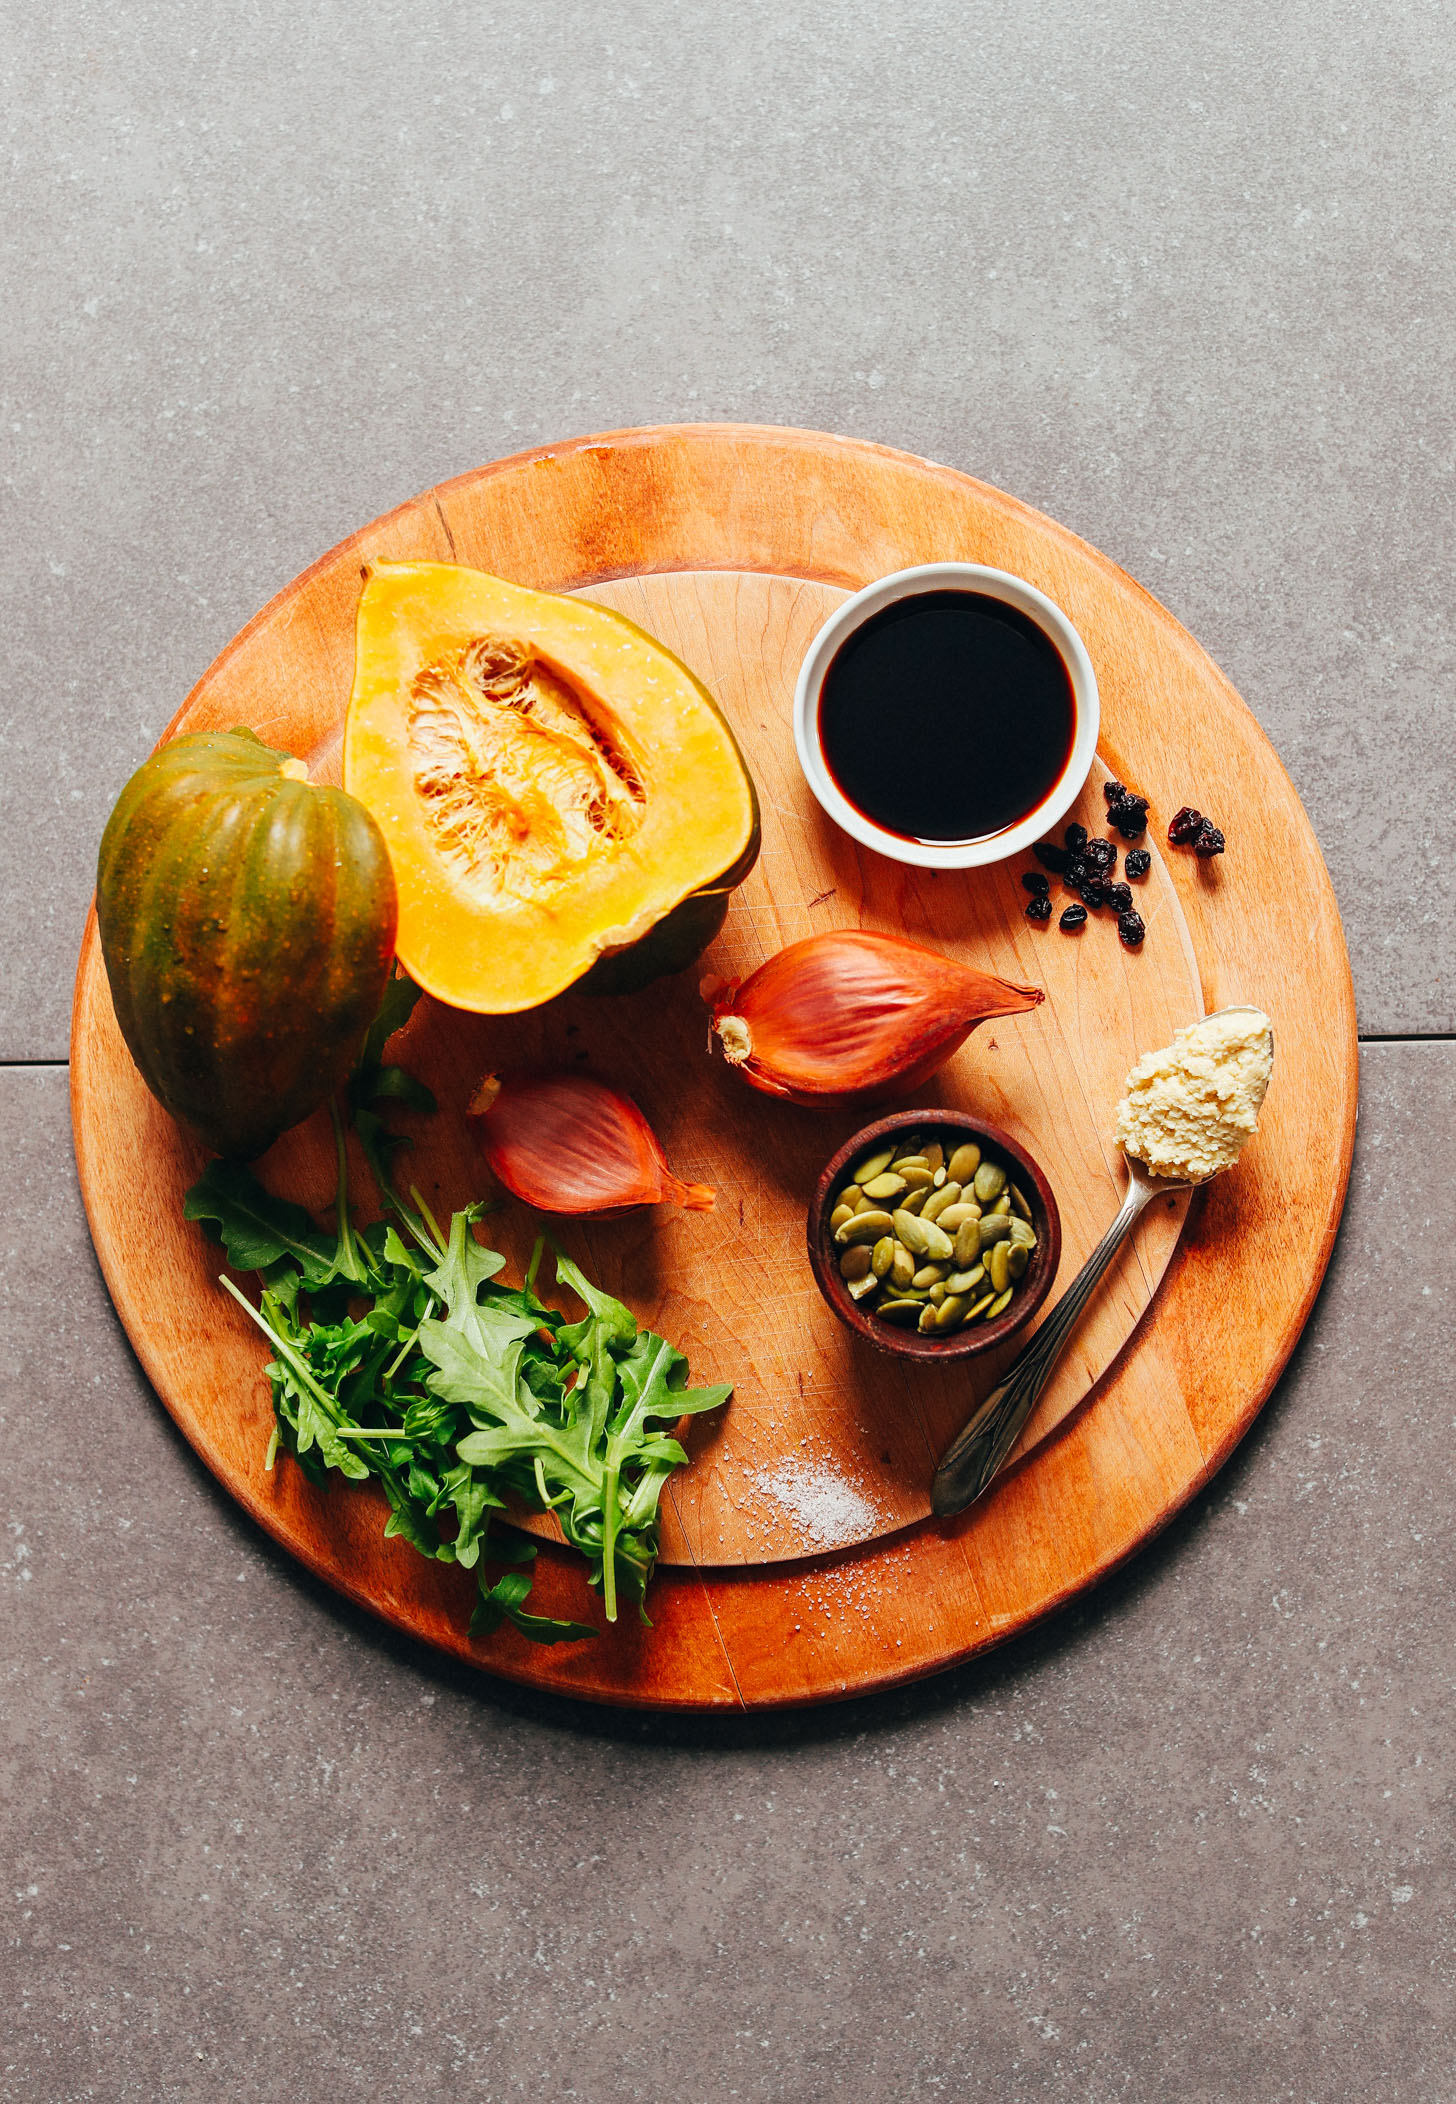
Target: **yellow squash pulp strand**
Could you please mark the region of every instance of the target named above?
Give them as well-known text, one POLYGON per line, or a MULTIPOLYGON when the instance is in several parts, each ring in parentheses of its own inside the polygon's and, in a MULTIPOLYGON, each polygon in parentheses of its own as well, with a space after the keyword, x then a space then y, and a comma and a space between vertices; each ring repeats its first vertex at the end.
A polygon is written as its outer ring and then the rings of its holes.
POLYGON ((596 856, 613 854, 637 831, 645 798, 641 780, 608 726, 594 721, 581 694, 518 640, 488 634, 422 669, 411 684, 409 734, 414 785, 438 849, 482 904, 538 903, 596 856))

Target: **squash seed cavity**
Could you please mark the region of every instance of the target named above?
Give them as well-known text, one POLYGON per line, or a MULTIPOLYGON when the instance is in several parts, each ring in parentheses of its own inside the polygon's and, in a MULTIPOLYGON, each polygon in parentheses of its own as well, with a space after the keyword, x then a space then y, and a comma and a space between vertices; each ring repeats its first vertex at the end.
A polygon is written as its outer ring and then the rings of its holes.
POLYGON ((643 783, 595 703, 514 638, 485 634, 419 671, 411 684, 408 737, 414 787, 435 846, 463 884, 483 904, 538 904, 594 859, 615 853, 638 830, 646 800, 643 783))

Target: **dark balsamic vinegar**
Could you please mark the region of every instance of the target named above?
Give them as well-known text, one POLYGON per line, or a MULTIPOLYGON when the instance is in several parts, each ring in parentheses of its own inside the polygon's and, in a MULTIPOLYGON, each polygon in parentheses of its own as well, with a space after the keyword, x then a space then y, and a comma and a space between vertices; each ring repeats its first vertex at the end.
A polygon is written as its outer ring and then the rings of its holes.
POLYGON ((997 599, 969 591, 936 590, 899 600, 869 619, 848 637, 827 668, 819 703, 819 741, 829 772, 846 799, 880 828, 928 845, 968 842, 1004 831, 1031 812, 1057 781, 1069 758, 1074 732, 1074 700, 1064 660, 1035 622, 997 599))

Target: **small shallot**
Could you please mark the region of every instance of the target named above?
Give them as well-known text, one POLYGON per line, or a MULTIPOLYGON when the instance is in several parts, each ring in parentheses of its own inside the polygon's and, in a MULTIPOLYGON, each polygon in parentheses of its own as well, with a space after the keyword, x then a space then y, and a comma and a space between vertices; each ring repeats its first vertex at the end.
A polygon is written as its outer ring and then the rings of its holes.
POLYGON ((703 1211, 715 1205, 715 1191, 705 1184, 686 1184, 671 1173, 658 1140, 635 1103, 598 1080, 578 1073, 513 1071, 486 1077, 471 1102, 470 1112, 481 1119, 485 1157, 493 1173, 512 1194, 544 1212, 607 1215, 667 1201, 703 1211))
POLYGON ((871 1098, 917 1086, 944 1065, 980 1021, 1033 1008, 1045 997, 1039 989, 1020 986, 897 937, 848 928, 801 940, 780 951, 743 983, 704 980, 701 988, 726 1059, 756 1089, 813 1107, 871 1098))

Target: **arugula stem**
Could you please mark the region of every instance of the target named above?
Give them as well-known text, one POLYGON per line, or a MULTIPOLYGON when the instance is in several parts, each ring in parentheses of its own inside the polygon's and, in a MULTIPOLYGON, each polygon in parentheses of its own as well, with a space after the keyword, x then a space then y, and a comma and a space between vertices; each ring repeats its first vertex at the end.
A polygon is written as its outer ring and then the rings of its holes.
POLYGON ((392 1380, 399 1367, 415 1344, 424 1321, 428 1319, 435 1305, 434 1298, 430 1296, 426 1310, 416 1327, 405 1340, 393 1362, 385 1371, 383 1378, 386 1382, 392 1380))
POLYGON ((408 1442, 414 1442, 432 1435, 421 1433, 410 1434, 406 1431, 390 1428, 373 1428, 349 1427, 340 1425, 336 1428, 337 1436, 345 1438, 360 1438, 364 1439, 383 1438, 408 1442))
POLYGON ((603 1519, 603 1595, 606 1618, 610 1623, 616 1620, 616 1586, 615 1551, 621 1516, 619 1486, 622 1452, 621 1441, 616 1437, 609 1439, 602 1495, 603 1519))
POLYGON ((360 1267, 348 1210, 348 1168, 345 1126, 339 1109, 337 1097, 330 1097, 329 1109, 335 1138, 337 1173, 336 1207, 338 1242, 338 1263, 340 1271, 355 1283, 362 1283, 363 1273, 360 1267))
POLYGON ((338 1430, 338 1407, 336 1398, 320 1385, 302 1358, 288 1341, 282 1337, 226 1275, 220 1275, 220 1282, 269 1340, 329 1415, 338 1430))
POLYGON ((425 1200, 416 1186, 411 1185, 410 1194, 422 1218, 435 1238, 436 1251, 442 1260, 447 1252, 447 1240, 431 1213, 425 1200))
POLYGON ((387 1147, 374 1140, 364 1127, 356 1122, 355 1129, 365 1153, 379 1193, 384 1202, 398 1217, 411 1237, 425 1253, 434 1256, 438 1254, 429 1240, 422 1222, 395 1190, 387 1168, 387 1147))

